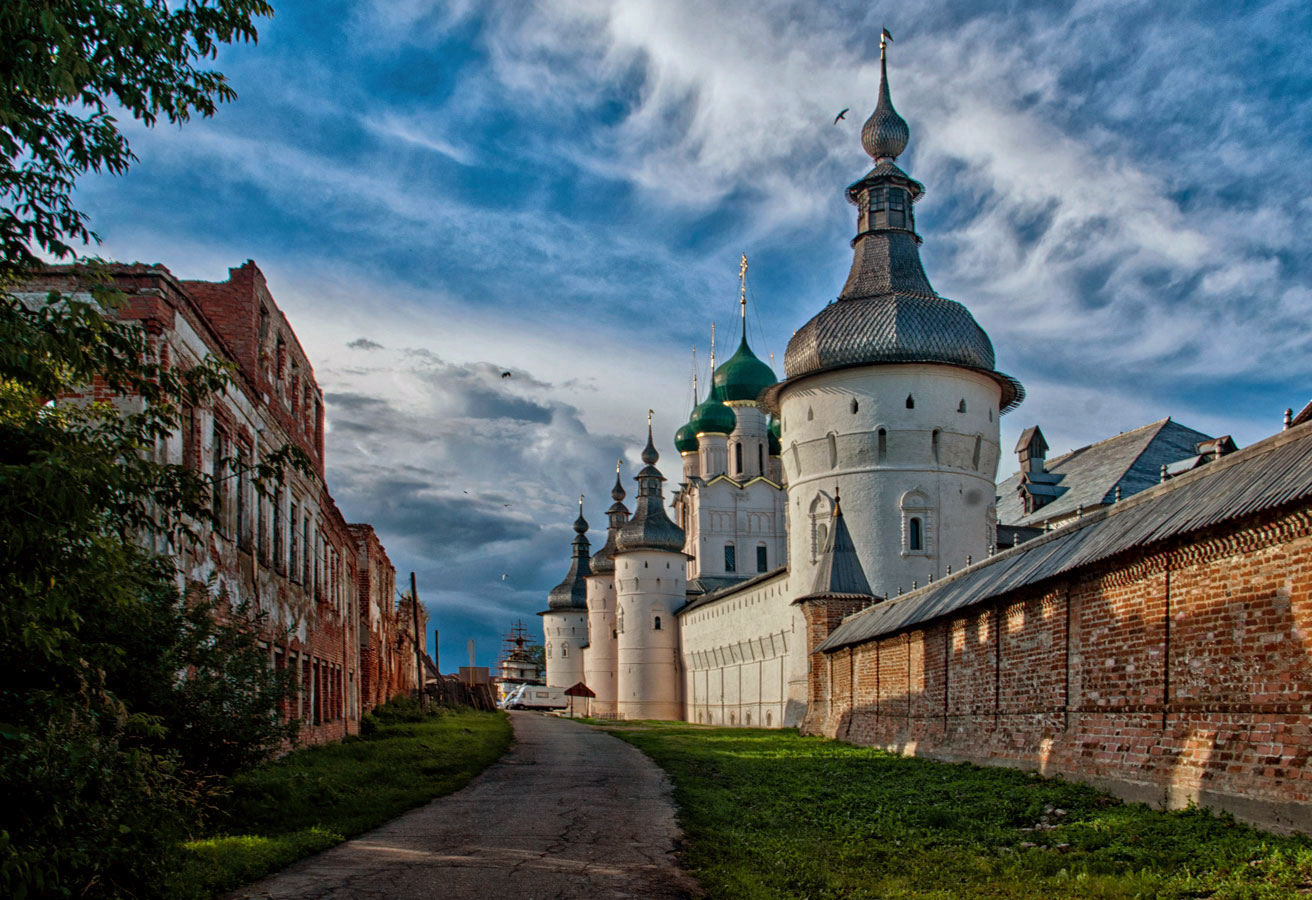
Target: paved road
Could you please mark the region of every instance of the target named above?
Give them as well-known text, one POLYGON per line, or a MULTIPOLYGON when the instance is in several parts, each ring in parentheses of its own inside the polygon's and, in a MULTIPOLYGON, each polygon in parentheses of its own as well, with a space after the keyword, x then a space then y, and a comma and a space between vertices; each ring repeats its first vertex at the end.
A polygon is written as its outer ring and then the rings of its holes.
POLYGON ((569 898, 686 898, 695 884, 679 870, 672 855, 678 832, 665 774, 638 750, 612 736, 554 717, 524 712, 511 714, 516 740, 512 749, 466 788, 406 814, 373 831, 296 864, 237 893, 237 897, 315 900, 324 898, 486 900, 569 898))

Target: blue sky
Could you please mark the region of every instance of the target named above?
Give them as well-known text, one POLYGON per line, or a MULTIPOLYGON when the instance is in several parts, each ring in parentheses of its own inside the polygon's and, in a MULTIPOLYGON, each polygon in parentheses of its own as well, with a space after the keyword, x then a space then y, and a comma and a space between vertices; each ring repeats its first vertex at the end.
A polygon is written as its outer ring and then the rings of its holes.
POLYGON ((328 400, 329 485, 349 520, 375 523, 403 580, 413 568, 440 632, 443 669, 462 663, 471 636, 484 665, 495 655, 498 635, 517 617, 530 622, 567 568, 578 493, 599 543, 616 458, 637 461, 648 407, 654 410, 666 474, 678 477, 671 434, 687 417, 693 344, 704 374, 710 321, 736 329, 738 254, 749 254, 750 336, 759 355, 782 354, 789 335, 836 294, 847 272, 855 216, 842 191, 870 166, 857 137, 876 96, 880 26, 896 35, 889 55, 893 101, 912 129, 903 167, 929 188, 917 214, 926 270, 939 293, 965 303, 993 338, 1000 368, 1025 382, 1030 398, 1003 421, 1004 450, 1025 425, 1041 423, 1055 454, 1166 416, 1246 444, 1278 429, 1282 410, 1312 399, 1312 56, 1312 7, 1303 2, 1217 4, 781 2, 319 2, 280 2, 258 45, 224 49, 218 61, 240 96, 212 119, 149 131, 125 125, 141 160, 126 177, 86 179, 79 194, 112 259, 165 263, 179 277, 218 279, 250 257, 258 262, 306 348, 328 400))

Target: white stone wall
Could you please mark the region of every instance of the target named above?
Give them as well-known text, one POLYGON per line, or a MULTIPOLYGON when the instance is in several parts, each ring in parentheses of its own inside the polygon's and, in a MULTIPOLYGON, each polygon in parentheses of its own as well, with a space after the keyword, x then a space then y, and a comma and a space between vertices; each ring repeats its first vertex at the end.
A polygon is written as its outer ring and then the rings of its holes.
POLYGON ((673 612, 684 605, 686 593, 685 562, 683 554, 651 550, 637 550, 617 554, 615 579, 617 596, 617 713, 621 718, 679 720, 683 713, 679 626, 673 612))
POLYGON ((782 574, 732 592, 709 603, 693 608, 680 616, 684 674, 685 719, 697 723, 752 727, 781 727, 798 723, 804 713, 806 693, 805 668, 798 680, 798 657, 805 653, 805 626, 792 603, 793 593, 787 573, 782 574))
POLYGON ((765 480, 757 479, 742 485, 724 476, 702 485, 690 485, 681 500, 688 512, 687 540, 684 551, 689 554, 688 573, 690 579, 705 576, 753 576, 778 567, 786 562, 786 495, 778 486, 765 480), (734 548, 735 567, 731 573, 726 567, 726 545, 734 548), (764 569, 758 568, 758 548, 764 546, 766 562, 764 569))
POLYGON ((983 559, 992 541, 994 485, 999 455, 999 386, 985 375, 949 366, 908 364, 849 369, 810 377, 784 391, 781 402, 784 475, 788 484, 789 556, 792 581, 800 594, 810 589, 816 559, 826 536, 835 488, 840 489, 844 517, 873 592, 894 594, 966 565, 967 558, 983 559), (912 518, 920 521, 921 548, 911 546, 912 518))
POLYGON ((728 474, 735 479, 743 480, 768 474, 768 438, 765 412, 753 402, 734 402, 729 404, 737 419, 735 430, 728 438, 726 458, 728 474))
POLYGON ((616 599, 615 581, 613 575, 594 575, 586 579, 588 612, 588 646, 585 659, 585 684, 597 695, 590 703, 590 714, 597 716, 611 716, 616 715, 618 638, 616 632, 616 599))
POLYGON ((587 644, 588 630, 587 610, 554 610, 542 613, 546 669, 546 685, 555 687, 568 688, 585 680, 585 655, 582 648, 587 644))
POLYGON ((700 477, 705 480, 727 473, 727 460, 728 456, 727 445, 728 438, 724 435, 711 433, 698 434, 699 450, 700 477))

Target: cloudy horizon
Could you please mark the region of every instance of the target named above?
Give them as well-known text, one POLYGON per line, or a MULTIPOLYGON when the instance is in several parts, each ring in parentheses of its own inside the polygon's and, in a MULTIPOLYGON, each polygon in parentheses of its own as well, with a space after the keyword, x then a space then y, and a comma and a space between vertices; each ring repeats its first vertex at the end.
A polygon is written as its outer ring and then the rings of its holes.
POLYGON ((1016 470, 1010 450, 1021 428, 1040 423, 1055 455, 1165 417, 1248 444, 1279 429, 1281 411, 1312 399, 1312 256, 1304 225, 1312 211, 1312 64, 1299 43, 1312 29, 1312 7, 1284 1, 1246 7, 1105 2, 1041 5, 925 3, 912 15, 896 3, 566 2, 515 4, 383 0, 373 3, 281 3, 257 45, 226 48, 217 60, 240 96, 211 119, 151 130, 124 125, 140 160, 127 176, 86 178, 78 194, 111 259, 162 263, 180 277, 216 280, 253 257, 308 353, 327 403, 328 485, 348 519, 373 523, 403 581, 412 569, 442 637, 442 668, 463 664, 465 640, 475 638, 481 665, 494 661, 499 634, 518 618, 530 624, 567 568, 578 494, 600 545, 616 459, 636 463, 652 408, 665 475, 678 480, 672 432, 687 419, 694 344, 704 385, 710 322, 718 322, 721 346, 736 344, 738 256, 748 253, 751 345, 781 373, 787 338, 836 294, 848 270, 856 215, 842 191, 869 168, 858 134, 876 99, 879 29, 889 27, 891 96, 912 132, 900 165, 928 188, 916 211, 926 271, 938 292, 965 304, 993 339, 999 368, 1026 384, 1028 400, 1003 420, 1001 478, 1016 470))

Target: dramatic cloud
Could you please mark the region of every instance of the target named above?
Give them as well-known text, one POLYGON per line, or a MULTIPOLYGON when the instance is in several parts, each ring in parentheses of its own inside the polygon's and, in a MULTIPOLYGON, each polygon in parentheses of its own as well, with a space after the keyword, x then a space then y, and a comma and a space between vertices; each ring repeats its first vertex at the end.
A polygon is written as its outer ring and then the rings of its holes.
POLYGON ((738 253, 751 256, 749 333, 759 354, 782 353, 789 335, 835 295, 847 270, 855 215, 841 192, 870 166, 857 137, 876 96, 879 28, 889 27, 892 94, 913 135, 902 165, 929 188, 917 214, 927 272, 939 292, 966 303, 994 339, 1000 367, 1028 385, 1029 400, 1002 424, 1008 448, 1022 426, 1040 421, 1055 453, 1167 416, 1248 442, 1277 428, 1283 407, 1303 405, 1312 383, 1312 255, 1305 225, 1312 214, 1312 62, 1299 39, 1312 31, 1312 5, 1283 2, 1217 8, 1109 0, 1046 4, 928 2, 915 7, 851 0, 822 5, 796 0, 562 0, 548 4, 377 0, 334 18, 313 3, 283 2, 256 47, 230 47, 219 59, 242 99, 182 129, 131 130, 141 162, 127 178, 88 180, 81 196, 112 258, 160 260, 185 277, 223 278, 227 267, 255 257, 310 354, 328 400, 330 484, 351 519, 374 521, 399 568, 419 571, 451 652, 473 634, 485 652, 512 617, 532 615, 565 569, 577 493, 598 530, 615 458, 634 460, 652 407, 667 475, 678 467, 669 439, 690 405, 688 348, 696 342, 704 385, 709 322, 736 341, 738 253))

